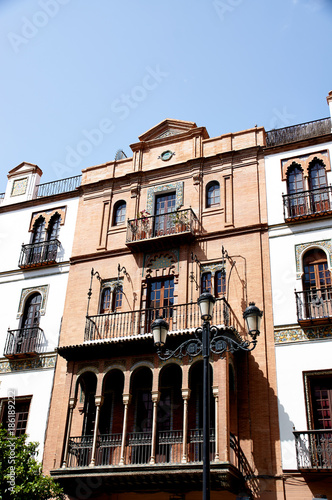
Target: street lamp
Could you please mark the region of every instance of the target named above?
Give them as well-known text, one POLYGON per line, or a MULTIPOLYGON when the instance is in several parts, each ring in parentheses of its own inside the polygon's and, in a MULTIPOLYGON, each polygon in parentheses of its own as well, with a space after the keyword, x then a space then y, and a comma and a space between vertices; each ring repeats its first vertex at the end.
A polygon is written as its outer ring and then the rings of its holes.
POLYGON ((210 387, 211 389, 209 363, 210 352, 222 356, 225 352, 229 352, 233 353, 239 350, 248 352, 253 350, 256 346, 257 342, 257 338, 260 332, 260 323, 263 313, 252 301, 244 312, 243 317, 246 322, 249 334, 252 340, 243 340, 234 327, 214 326, 210 326, 210 322, 212 318, 214 305, 216 301, 215 297, 209 292, 203 292, 198 299, 203 325, 194 331, 194 337, 180 344, 175 350, 171 350, 165 347, 166 339, 169 327, 168 323, 164 319, 158 318, 152 323, 151 327, 158 356, 162 360, 167 360, 173 357, 181 359, 188 354, 190 360, 202 353, 203 357, 203 493, 203 500, 210 500, 210 387))

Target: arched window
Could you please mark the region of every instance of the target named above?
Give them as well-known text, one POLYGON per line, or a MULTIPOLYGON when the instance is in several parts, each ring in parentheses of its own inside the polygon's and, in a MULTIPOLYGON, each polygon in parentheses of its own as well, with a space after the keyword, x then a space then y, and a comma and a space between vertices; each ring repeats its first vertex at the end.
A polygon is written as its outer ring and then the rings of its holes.
POLYGON ((217 270, 213 276, 211 272, 206 272, 202 274, 201 281, 201 293, 205 292, 209 292, 213 294, 216 298, 224 296, 226 292, 226 280, 225 273, 221 270, 217 270))
POLYGON ((121 225, 125 223, 126 207, 126 202, 122 200, 116 203, 114 207, 114 211, 113 224, 115 226, 121 225))
POLYGON ((329 194, 327 186, 327 181, 325 168, 323 164, 319 161, 315 160, 310 164, 309 171, 309 187, 311 191, 311 206, 314 213, 330 210, 329 194))
POLYGON ((106 314, 110 312, 111 308, 111 289, 108 287, 103 289, 101 298, 100 309, 100 314, 106 314))
POLYGON ((40 317, 41 297, 41 293, 34 293, 28 298, 25 305, 23 317, 22 322, 22 328, 31 328, 39 326, 40 317))
POLYGON ((61 216, 57 213, 51 217, 48 227, 47 234, 47 240, 49 241, 54 240, 58 238, 60 228, 61 220, 61 216))
POLYGON ((122 286, 116 286, 113 290, 109 287, 105 287, 102 292, 100 304, 100 314, 106 314, 120 310, 122 306, 123 291, 122 286))
POLYGON ((56 261, 58 247, 57 240, 59 233, 61 220, 61 216, 57 213, 51 217, 48 227, 47 234, 47 243, 45 247, 45 256, 44 254, 45 261, 53 262, 56 261))
POLYGON ((206 190, 206 207, 219 206, 220 204, 220 186, 218 182, 216 181, 212 181, 207 185, 206 190))
POLYGON ((45 220, 43 217, 39 217, 36 221, 33 227, 32 242, 33 244, 42 242, 45 238, 45 220))
POLYGON ((303 196, 304 186, 303 171, 297 164, 293 164, 288 170, 287 175, 287 188, 289 197, 288 198, 288 208, 290 217, 294 217, 306 214, 307 213, 306 206, 306 199, 304 195, 303 196))
POLYGON ((17 354, 21 353, 26 355, 35 353, 38 347, 39 330, 41 299, 41 294, 36 292, 29 296, 25 305, 20 329, 19 329, 15 340, 14 353, 17 354))

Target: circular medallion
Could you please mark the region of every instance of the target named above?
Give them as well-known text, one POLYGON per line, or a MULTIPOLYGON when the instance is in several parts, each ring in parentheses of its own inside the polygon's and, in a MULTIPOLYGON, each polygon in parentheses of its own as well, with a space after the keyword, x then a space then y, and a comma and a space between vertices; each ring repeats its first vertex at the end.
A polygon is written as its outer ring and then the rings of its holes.
POLYGON ((168 161, 175 153, 171 152, 173 151, 168 150, 166 151, 164 151, 160 156, 160 158, 164 161, 168 161))

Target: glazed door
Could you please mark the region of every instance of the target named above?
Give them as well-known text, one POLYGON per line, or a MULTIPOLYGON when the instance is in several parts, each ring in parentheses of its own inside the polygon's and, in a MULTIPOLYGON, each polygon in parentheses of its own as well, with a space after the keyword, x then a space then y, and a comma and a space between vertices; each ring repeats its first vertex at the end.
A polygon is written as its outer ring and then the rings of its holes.
POLYGON ((170 214, 175 211, 175 207, 176 197, 175 193, 171 193, 164 195, 159 195, 156 197, 155 212, 155 221, 154 236, 161 236, 174 233, 175 232, 175 228, 174 217, 170 214))

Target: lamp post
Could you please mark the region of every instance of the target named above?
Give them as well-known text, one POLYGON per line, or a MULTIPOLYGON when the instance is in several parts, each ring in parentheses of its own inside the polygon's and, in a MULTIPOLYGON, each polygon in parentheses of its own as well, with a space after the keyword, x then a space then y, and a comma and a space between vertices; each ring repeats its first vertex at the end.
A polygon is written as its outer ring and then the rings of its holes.
POLYGON ((180 359, 188 355, 190 360, 194 357, 203 354, 203 485, 202 496, 203 500, 210 500, 210 387, 211 389, 209 363, 210 352, 222 356, 225 352, 229 352, 233 353, 239 350, 248 352, 253 350, 256 346, 257 342, 257 338, 260 332, 260 322, 263 314, 252 301, 244 312, 243 316, 246 322, 249 334, 252 340, 244 340, 233 327, 224 327, 210 326, 210 322, 212 318, 214 305, 216 301, 215 297, 210 292, 203 292, 198 299, 203 325, 195 330, 194 337, 180 344, 175 350, 171 350, 165 347, 166 340, 169 327, 168 323, 163 319, 159 318, 152 323, 151 327, 158 356, 162 360, 166 360, 174 357, 180 359))

